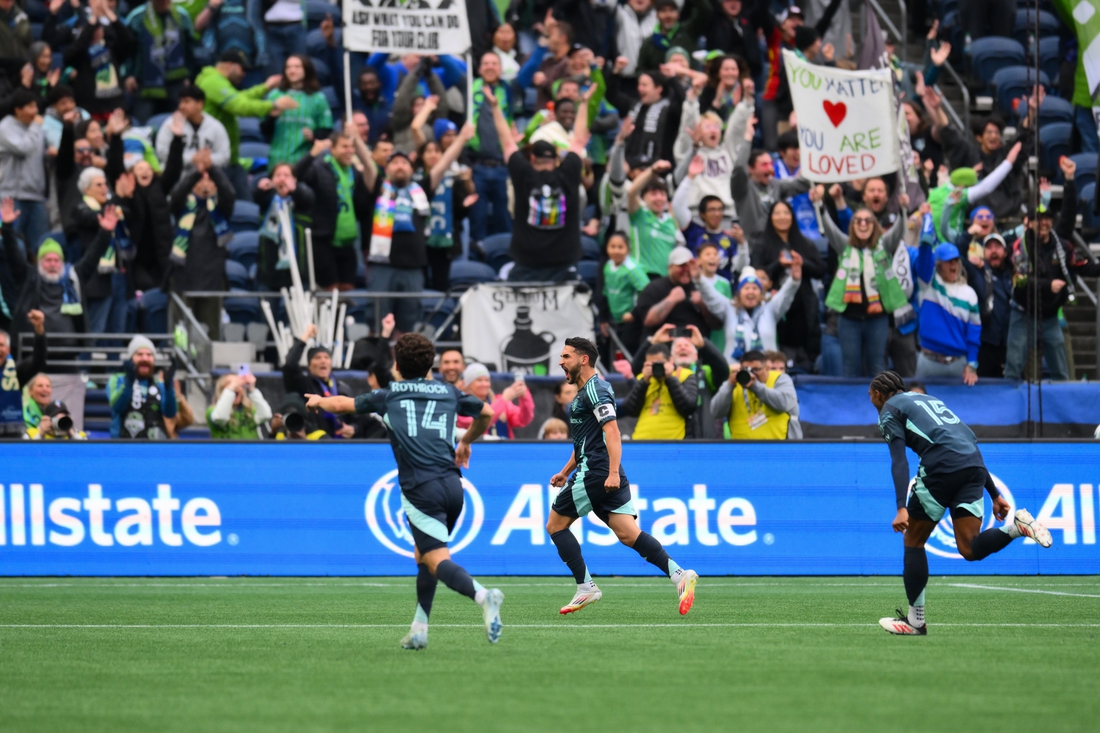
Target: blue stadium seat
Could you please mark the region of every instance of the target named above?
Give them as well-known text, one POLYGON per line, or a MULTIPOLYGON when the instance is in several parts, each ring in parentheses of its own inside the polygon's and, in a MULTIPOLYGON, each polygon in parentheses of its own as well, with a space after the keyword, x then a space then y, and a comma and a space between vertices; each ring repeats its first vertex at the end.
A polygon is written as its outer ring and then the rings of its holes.
POLYGON ((509 253, 509 249, 512 237, 511 233, 502 233, 489 236, 481 242, 481 249, 484 254, 485 262, 497 272, 506 264, 512 261, 509 253))
POLYGON ((945 13, 941 25, 941 35, 952 44, 953 48, 951 56, 953 62, 957 59, 962 58, 962 54, 964 47, 964 31, 961 24, 960 14, 958 10, 952 10, 945 13))
POLYGON ((1042 37, 1039 41, 1039 47, 1040 69, 1046 73, 1053 80, 1058 77, 1062 60, 1060 52, 1060 38, 1057 36, 1042 37))
POLYGON ((1078 210, 1082 217, 1082 228, 1086 230, 1094 230, 1098 228, 1098 221, 1092 212, 1094 200, 1096 193, 1096 184, 1094 182, 1079 188, 1079 203, 1078 210))
POLYGON ((487 264, 473 261, 457 260, 451 263, 450 280, 450 287, 452 288, 468 286, 485 282, 491 282, 497 280, 497 272, 487 264))
MULTIPOLYGON (((343 108, 338 94, 333 86, 326 86, 321 89, 321 91, 330 107, 335 111, 343 108)), ((335 113, 333 116, 336 117, 335 113)))
POLYGON ((140 312, 141 322, 139 330, 146 333, 168 333, 168 308, 169 296, 159 288, 154 288, 143 293, 140 302, 140 312))
POLYGON ((1022 66, 1027 64, 1027 59, 1024 47, 1014 39, 990 36, 971 41, 971 69, 974 77, 989 84, 999 69, 1011 66, 1022 66))
MULTIPOLYGON (((1036 78, 1034 70, 1026 66, 1013 66, 1000 69, 993 77, 992 83, 996 90, 997 107, 1007 116, 1011 117, 1014 113, 1012 105, 1013 101, 1021 97, 1029 96, 1036 82, 1036 78)), ((1050 87, 1049 77, 1040 70, 1037 82, 1049 91, 1050 87)))
MULTIPOLYGON (((229 296, 224 301, 223 306, 232 323, 247 324, 253 322, 263 322, 265 318, 259 304, 259 299, 251 297, 235 297, 229 296)), ((238 289, 230 288, 231 291, 243 292, 238 289)))
POLYGON ((579 278, 595 290, 597 286, 598 273, 600 268, 598 262, 590 259, 584 259, 577 263, 577 271, 579 278))
POLYGON ((51 59, 51 69, 61 69, 64 65, 63 56, 63 52, 53 52, 51 59))
POLYGON ((1039 121, 1040 128, 1048 124, 1060 122, 1073 123, 1074 115, 1073 105, 1066 100, 1048 95, 1040 106, 1039 121))
POLYGON ((586 260, 599 261, 601 257, 601 247, 597 240, 591 237, 582 234, 581 240, 582 248, 582 259, 586 260))
MULTIPOLYGON (((320 56, 325 52, 327 45, 323 35, 319 29, 308 31, 307 38, 307 51, 310 56, 320 56)), ((334 38, 337 48, 342 48, 342 32, 341 28, 337 27, 334 33, 334 38)))
MULTIPOLYGON (((1034 11, 1030 9, 1017 9, 1016 20, 1013 37, 1024 46, 1028 45, 1029 38, 1033 35, 1036 21, 1034 11)), ((1049 12, 1040 9, 1038 18, 1039 24, 1039 38, 1059 34, 1059 22, 1056 16, 1049 12)))
POLYGON ((254 231, 258 229, 260 222, 260 212, 258 204, 237 199, 230 222, 230 227, 234 232, 243 231, 254 231))
POLYGON ((1059 158, 1070 153, 1070 146, 1073 128, 1072 124, 1066 123, 1056 123, 1040 128, 1039 135, 1041 148, 1040 167, 1051 170, 1058 170, 1057 162, 1059 158))
POLYGON ((249 269, 257 263, 259 250, 259 233, 254 231, 237 232, 227 246, 228 255, 231 260, 239 263, 249 269))
MULTIPOLYGON (((1087 184, 1096 182, 1096 177, 1098 161, 1098 154, 1086 152, 1072 155, 1069 157, 1076 163, 1075 180, 1078 191, 1081 191, 1087 184)), ((1059 171, 1059 176, 1061 179, 1061 174, 1059 171)))
POLYGON ((331 15, 335 26, 342 27, 342 14, 340 8, 335 5, 319 0, 307 0, 306 7, 308 26, 309 30, 319 29, 321 22, 325 20, 326 16, 331 15))
POLYGON ((322 86, 335 86, 335 79, 332 77, 331 72, 326 62, 319 58, 313 57, 309 58, 314 67, 318 79, 322 86))
POLYGON ((252 282, 250 278, 248 269, 242 264, 233 260, 227 260, 225 264, 225 272, 228 283, 231 289, 238 289, 248 291, 252 290, 252 282))
POLYGON ((149 127, 152 131, 152 135, 155 141, 156 134, 162 124, 171 118, 172 114, 170 113, 162 113, 151 116, 148 120, 145 121, 145 126, 149 127))
POLYGON ((239 152, 240 156, 251 158, 262 158, 266 160, 269 156, 270 150, 270 145, 265 142, 242 142, 239 147, 239 152))
POLYGON ((41 40, 43 28, 43 24, 31 22, 30 27, 32 38, 35 42, 41 40))
POLYGON ((262 143, 266 142, 260 127, 260 119, 251 117, 239 117, 238 122, 241 135, 240 139, 242 143, 247 142, 257 142, 262 143))

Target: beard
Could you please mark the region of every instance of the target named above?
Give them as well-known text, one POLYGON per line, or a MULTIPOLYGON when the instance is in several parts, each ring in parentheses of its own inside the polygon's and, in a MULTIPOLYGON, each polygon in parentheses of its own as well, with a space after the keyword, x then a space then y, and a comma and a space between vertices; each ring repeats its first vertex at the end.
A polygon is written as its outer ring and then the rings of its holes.
POLYGON ((573 384, 579 384, 581 368, 579 364, 571 370, 569 368, 563 367, 568 383, 573 384))
POLYGON ((42 267, 38 267, 38 272, 40 279, 44 282, 50 284, 59 284, 64 274, 63 270, 55 274, 52 274, 46 271, 42 267))

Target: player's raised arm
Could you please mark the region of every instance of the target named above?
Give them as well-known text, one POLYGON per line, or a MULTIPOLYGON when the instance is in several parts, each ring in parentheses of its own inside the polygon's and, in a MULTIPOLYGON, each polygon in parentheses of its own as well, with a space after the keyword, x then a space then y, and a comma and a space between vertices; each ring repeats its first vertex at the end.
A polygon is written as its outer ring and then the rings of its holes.
POLYGON ((468 468, 471 449, 471 444, 485 433, 492 421, 493 415, 492 407, 488 404, 484 404, 480 412, 458 443, 455 453, 455 463, 460 468, 468 468))
POLYGON ((308 400, 306 406, 308 410, 329 412, 334 414, 349 413, 354 413, 356 410, 355 401, 352 397, 340 396, 324 397, 314 394, 306 394, 308 400))
POLYGON ((617 491, 620 487, 620 467, 622 451, 621 436, 616 420, 612 419, 602 425, 604 440, 607 450, 609 462, 608 476, 605 482, 605 490, 610 491, 617 491))

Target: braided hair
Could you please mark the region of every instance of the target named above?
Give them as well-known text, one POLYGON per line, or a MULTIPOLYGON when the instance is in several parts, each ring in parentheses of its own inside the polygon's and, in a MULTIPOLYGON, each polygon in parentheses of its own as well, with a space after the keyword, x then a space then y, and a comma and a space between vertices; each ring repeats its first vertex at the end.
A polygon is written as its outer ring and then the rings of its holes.
POLYGON ((887 370, 878 374, 872 381, 870 385, 871 389, 879 392, 888 397, 898 392, 903 392, 907 390, 904 381, 900 375, 893 371, 887 370))

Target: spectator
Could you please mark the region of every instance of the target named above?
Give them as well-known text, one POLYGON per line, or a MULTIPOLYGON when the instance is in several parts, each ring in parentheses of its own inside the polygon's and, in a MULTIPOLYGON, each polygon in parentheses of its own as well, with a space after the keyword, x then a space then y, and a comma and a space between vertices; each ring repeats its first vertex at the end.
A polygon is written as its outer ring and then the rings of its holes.
POLYGON ((59 85, 52 88, 45 99, 46 108, 43 114, 43 130, 48 150, 52 148, 56 156, 59 152, 64 122, 67 115, 73 123, 88 118, 87 112, 77 107, 75 102, 73 88, 63 85, 59 85))
POLYGON ((498 56, 501 66, 500 78, 507 82, 513 82, 519 73, 521 66, 516 45, 517 37, 514 27, 509 23, 503 23, 496 28, 493 34, 493 45, 492 52, 498 56))
POLYGON ((723 229, 727 220, 727 210, 722 198, 715 195, 706 195, 699 199, 697 223, 688 205, 694 185, 708 165, 703 157, 697 155, 690 162, 686 176, 679 185, 672 203, 673 212, 684 235, 688 248, 699 257, 706 245, 714 245, 717 253, 717 267, 715 272, 728 279, 733 271, 739 272, 748 263, 749 253, 744 241, 744 233, 736 216, 728 220, 732 222, 727 228, 723 229))
MULTIPOLYGON (((392 103, 400 83, 406 74, 415 72, 422 56, 414 53, 408 53, 400 56, 397 63, 388 63, 389 54, 375 53, 368 58, 367 64, 378 73, 381 84, 381 94, 392 103)), ((443 82, 445 87, 449 88, 467 78, 467 69, 466 64, 452 56, 435 56, 433 70, 443 82)), ((421 92, 426 95, 428 91, 426 85, 421 85, 421 92)))
POLYGON ((165 418, 174 418, 178 412, 175 391, 166 388, 165 384, 173 384, 175 368, 174 361, 161 380, 155 377, 155 349, 153 343, 146 337, 139 335, 130 340, 123 365, 123 371, 110 376, 107 389, 111 410, 111 438, 116 439, 137 439, 162 440, 167 438, 165 418))
POLYGON ((21 392, 35 375, 46 370, 47 348, 45 334, 45 315, 40 311, 32 311, 27 314, 27 319, 34 329, 33 349, 32 354, 17 362, 12 355, 12 335, 6 330, 0 330, 0 437, 18 437, 24 432, 24 422, 21 392))
MULTIPOLYGON (((37 427, 27 428, 27 438, 34 440, 50 439, 65 440, 86 440, 88 436, 82 431, 76 430, 69 408, 62 401, 54 401, 40 407, 40 420, 37 427)), ((37 375, 43 379, 48 380, 47 375, 37 375)), ((34 402, 30 404, 38 407, 34 402)))
POLYGON ((379 176, 364 142, 356 136, 339 132, 327 140, 315 141, 310 153, 301 159, 294 168, 294 176, 313 190, 316 200, 312 217, 312 235, 317 285, 323 289, 340 288, 346 290, 354 287, 357 264, 355 247, 359 232, 358 221, 371 222, 369 198, 379 176), (351 165, 356 153, 367 164, 362 174, 351 165))
POLYGON ((881 227, 886 230, 895 223, 899 217, 897 212, 891 211, 889 207, 890 199, 890 190, 884 179, 876 177, 868 179, 862 182, 862 202, 865 207, 872 212, 881 227))
POLYGON ((632 253, 640 268, 652 279, 659 278, 666 269, 669 255, 673 249, 684 244, 684 237, 676 220, 668 211, 669 201, 668 188, 662 176, 672 169, 667 161, 659 160, 640 174, 630 185, 627 195, 627 205, 630 216, 632 253))
POLYGON ((756 349, 742 355, 740 370, 732 373, 711 401, 711 409, 714 415, 728 415, 730 437, 735 440, 800 440, 803 436, 799 418, 799 406, 793 381, 789 375, 779 371, 769 370, 764 354, 756 349))
POLYGON ((1032 351, 1027 339, 1037 330, 1047 368, 1053 381, 1065 381, 1070 378, 1063 333, 1057 313, 1074 291, 1074 273, 1092 277, 1100 273, 1100 268, 1077 266, 1072 241, 1077 212, 1076 165, 1069 158, 1061 158, 1059 164, 1065 179, 1061 214, 1056 225, 1051 210, 1028 211, 1023 235, 1014 247, 1013 262, 1015 270, 1013 300, 1009 323, 1005 377, 1014 380, 1022 379, 1025 361, 1032 351), (1034 324, 1035 310, 1039 311, 1039 324, 1034 324))
MULTIPOLYGON (((351 438, 355 436, 355 427, 342 421, 337 415, 326 412, 306 412, 304 406, 305 394, 318 394, 324 396, 335 396, 346 392, 334 378, 332 372, 332 354, 326 347, 318 346, 307 348, 307 342, 315 338, 318 329, 311 323, 299 338, 295 338, 282 367, 284 388, 288 396, 296 395, 302 401, 298 413, 306 417, 306 423, 303 427, 309 436, 319 429, 330 437, 351 438), (304 351, 307 357, 306 373, 303 374, 299 365, 304 351)), ((279 411, 285 423, 288 412, 285 402, 279 411)), ((292 432, 300 432, 288 425, 292 432)))
POLYGON ((519 151, 498 102, 490 91, 484 90, 486 102, 492 106, 497 134, 508 162, 508 170, 515 192, 515 228, 510 250, 514 265, 509 275, 509 281, 532 282, 560 282, 575 277, 575 265, 581 258, 580 231, 580 187, 583 164, 582 159, 589 137, 587 124, 588 104, 581 104, 578 109, 573 138, 567 153, 560 160, 556 148, 550 143, 539 141, 533 146, 530 160, 519 151))
POLYGON ((247 201, 251 201, 251 192, 246 172, 239 162, 240 130, 237 117, 265 117, 269 115, 277 116, 286 111, 299 109, 299 101, 292 95, 280 96, 270 101, 263 99, 267 93, 281 83, 282 77, 278 75, 271 76, 264 83, 242 90, 235 88, 244 78, 247 60, 239 50, 230 50, 221 55, 216 65, 205 67, 195 80, 195 85, 204 91, 206 97, 204 111, 218 120, 226 130, 230 145, 229 163, 224 166, 225 174, 233 185, 238 197, 247 201))
POLYGON ((601 331, 612 329, 627 348, 633 350, 638 343, 640 324, 634 320, 633 311, 639 295, 649 284, 649 278, 629 254, 629 246, 625 235, 620 232, 613 232, 608 236, 606 246, 607 260, 603 266, 600 292, 602 296, 602 314, 601 331))
POLYGON ((674 145, 679 132, 684 98, 682 88, 656 70, 643 70, 637 80, 638 101, 630 110, 629 115, 635 123, 634 130, 626 142, 626 160, 632 168, 645 168, 660 160, 670 163, 674 162, 674 145))
POLYGON ((516 78, 516 82, 523 88, 535 88, 537 92, 537 107, 541 109, 554 99, 552 88, 556 81, 567 76, 569 72, 569 52, 573 49, 574 36, 573 29, 568 23, 555 21, 548 13, 546 28, 546 36, 524 64, 516 78))
MULTIPOLYGON (((100 259, 106 251, 118 221, 117 209, 108 205, 98 217, 101 230, 93 244, 75 265, 67 265, 62 247, 52 238, 45 239, 38 248, 36 265, 30 269, 16 246, 12 224, 19 215, 10 199, 3 199, 0 203, 0 219, 3 223, 2 232, 4 248, 8 259, 8 266, 16 282, 23 282, 23 287, 14 313, 21 314, 37 311, 44 313, 46 332, 68 334, 85 332, 86 301, 84 297, 84 284, 95 272, 100 259)), ((30 316, 26 320, 18 319, 14 325, 15 333, 26 331, 30 316)))
MULTIPOLYGON (((904 192, 898 197, 903 211, 890 229, 884 233, 877 219, 869 208, 861 206, 852 215, 848 236, 844 235, 830 217, 821 212, 822 191, 817 188, 814 198, 829 243, 838 256, 838 269, 827 294, 826 306, 839 314, 837 333, 843 360, 843 377, 873 376, 883 370, 890 318, 888 314, 900 312, 911 314, 911 306, 894 273, 891 262, 906 230, 908 197, 904 192)), ((839 189, 834 186, 834 200, 839 196, 839 189)))
POLYGON ((135 49, 134 35, 123 21, 115 13, 110 0, 89 0, 88 15, 74 41, 64 52, 64 65, 75 70, 74 90, 76 102, 80 107, 104 122, 113 110, 125 104, 119 73, 119 65, 132 56, 135 49))
POLYGON ((472 91, 473 107, 472 118, 476 132, 468 146, 471 154, 474 183, 479 197, 471 211, 470 236, 473 242, 480 242, 490 235, 512 231, 512 220, 508 212, 508 170, 503 145, 513 141, 514 113, 517 105, 511 85, 502 81, 500 60, 495 54, 486 54, 481 59, 479 68, 480 78, 474 81, 472 91), (506 124, 507 134, 501 137, 496 127, 494 107, 499 105, 506 124), (493 102, 488 102, 488 97, 493 97, 493 102))
POLYGON ((665 343, 653 343, 646 350, 643 367, 626 399, 622 403, 621 412, 623 416, 638 418, 632 437, 637 440, 681 440, 685 438, 687 422, 696 409, 698 396, 697 385, 690 369, 675 366, 670 360, 670 351, 665 343))
POLYGON ((78 186, 79 177, 86 168, 93 167, 106 167, 106 159, 98 159, 95 150, 90 142, 85 138, 76 136, 74 126, 80 118, 75 109, 66 114, 62 122, 62 131, 54 168, 57 200, 62 228, 67 238, 73 240, 68 245, 68 253, 71 259, 79 258, 81 251, 78 247, 78 236, 72 217, 82 196, 78 186))
POLYGON ((765 300, 765 290, 753 267, 746 267, 739 278, 736 296, 731 300, 723 296, 712 286, 696 274, 695 283, 707 308, 724 325, 725 343, 725 355, 733 361, 740 361, 744 353, 762 349, 775 350, 777 346, 777 324, 785 316, 795 300, 802 281, 802 257, 796 252, 791 252, 790 274, 782 284, 778 292, 769 300, 765 300))
POLYGON ((332 112, 324 96, 313 64, 309 57, 304 55, 287 56, 282 76, 276 88, 267 97, 268 101, 275 102, 284 97, 292 98, 297 104, 274 118, 274 129, 268 161, 269 170, 273 171, 278 163, 288 163, 292 166, 308 153, 318 132, 324 138, 333 128, 332 112))
POLYGON ((171 112, 176 109, 181 92, 190 82, 194 65, 194 46, 197 41, 190 16, 171 0, 150 0, 131 11, 125 22, 134 36, 137 48, 126 64, 128 75, 124 80, 126 91, 136 98, 133 103, 133 115, 140 120, 146 120, 154 114, 171 112))
POLYGON ((570 422, 569 411, 569 406, 576 397, 579 391, 577 385, 566 381, 562 381, 555 385, 554 392, 554 405, 552 409, 552 417, 561 420, 566 426, 566 435, 571 434, 568 427, 570 422))
POLYGON ((981 317, 981 343, 979 348, 977 373, 979 377, 1003 378, 1007 356, 1007 343, 1013 296, 1013 267, 1004 238, 998 233, 994 232, 985 237, 982 258, 963 259, 967 280, 977 294, 981 317))
POLYGON ((463 380, 463 373, 466 368, 466 363, 463 354, 459 349, 445 349, 440 356, 439 372, 444 381, 460 390, 465 391, 465 383, 463 380))
POLYGON ((450 287, 450 268, 452 258, 462 253, 460 221, 475 196, 469 170, 456 170, 456 162, 466 143, 474 134, 474 127, 467 122, 458 136, 444 135, 453 138, 446 149, 438 142, 432 141, 422 144, 417 157, 418 164, 417 181, 432 187, 431 204, 432 215, 428 223, 426 246, 426 257, 429 273, 428 288, 446 293, 450 287))
POLYGON ((272 411, 260 390, 256 388, 256 377, 250 373, 240 375, 227 374, 220 377, 215 385, 214 404, 207 408, 206 421, 211 433, 211 439, 255 439, 261 436, 258 429, 272 417, 272 411))
POLYGON ((268 290, 275 291, 291 286, 293 281, 290 271, 290 259, 294 258, 300 275, 308 272, 303 221, 310 216, 315 205, 315 194, 308 184, 297 181, 291 164, 283 162, 274 166, 270 178, 262 178, 257 184, 256 198, 261 210, 266 212, 260 231, 260 245, 257 279, 268 290), (288 242, 286 237, 288 230, 292 241, 288 242), (286 216, 285 223, 282 217, 285 211, 286 216))
POLYGON ((803 371, 810 372, 821 350, 820 304, 811 280, 823 280, 828 273, 815 245, 808 241, 796 222, 795 212, 791 204, 785 201, 777 201, 771 207, 761 243, 753 249, 752 264, 754 268, 764 269, 772 283, 782 282, 785 268, 791 267, 793 253, 797 253, 802 261, 802 278, 792 307, 777 325, 777 344, 803 371))
POLYGON ((722 0, 718 3, 721 12, 715 13, 707 33, 707 48, 713 52, 723 52, 728 56, 744 59, 748 69, 748 73, 740 75, 744 78, 758 78, 763 70, 759 50, 757 16, 767 12, 767 5, 755 3, 749 5, 755 16, 750 18, 743 11, 744 7, 742 0, 722 0))
MULTIPOLYGON (((733 298, 732 286, 728 278, 719 271, 723 264, 724 255, 719 245, 710 241, 706 241, 699 246, 696 256, 700 266, 700 279, 710 284, 719 294, 728 299, 733 298)), ((725 339, 724 328, 711 329, 709 337, 720 353, 724 353, 725 347, 725 339)), ((740 257, 736 267, 738 272, 745 267, 745 260, 740 257)), ((741 245, 741 252, 746 252, 747 247, 741 245)))
POLYGON ((195 171, 193 160, 197 152, 204 149, 209 151, 212 165, 221 168, 227 166, 231 158, 230 140, 224 126, 214 117, 204 112, 206 96, 202 89, 196 86, 188 86, 179 93, 178 114, 182 119, 173 114, 172 124, 162 124, 156 135, 155 147, 158 158, 163 162, 167 161, 173 140, 181 136, 184 146, 183 153, 184 175, 189 175, 195 171))
POLYGON ((121 333, 126 332, 129 288, 128 277, 129 263, 135 258, 136 250, 130 235, 129 223, 135 222, 134 212, 130 209, 135 183, 132 175, 123 174, 118 183, 119 192, 127 197, 125 205, 120 197, 112 198, 105 173, 98 168, 88 167, 81 174, 77 185, 83 196, 73 215, 73 223, 80 240, 81 251, 90 252, 101 232, 100 217, 108 203, 117 211, 118 222, 111 234, 111 241, 99 260, 96 271, 83 281, 83 296, 87 304, 86 324, 91 333, 121 333))
MULTIPOLYGON (((699 96, 698 106, 702 115, 712 111, 725 123, 745 94, 752 93, 749 86, 752 82, 746 62, 740 56, 729 56, 717 51, 711 51, 705 66, 708 76, 708 81, 699 96)), ((713 33, 713 20, 711 31, 713 33)))
MULTIPOLYGON (((775 163, 775 174, 780 181, 798 176, 800 171, 800 148, 797 131, 792 129, 779 136, 778 147, 779 155, 775 163)), ((819 239, 821 235, 812 203, 807 192, 789 198, 787 202, 794 214, 797 226, 805 238, 812 241, 819 239)))
POLYGON ((35 438, 39 433, 39 428, 50 430, 50 419, 44 416, 50 407, 60 406, 60 403, 54 403, 52 391, 52 383, 50 377, 43 373, 37 373, 28 382, 23 391, 22 407, 23 427, 28 437, 35 438), (42 425, 44 418, 46 423, 42 425))
POLYGON ((391 339, 396 323, 394 315, 390 312, 380 320, 380 333, 376 334, 372 333, 353 342, 351 369, 367 372, 368 385, 372 390, 386 387, 393 378, 392 374, 393 360, 391 356, 391 339))
MULTIPOLYGON (((358 78, 357 91, 358 96, 353 101, 353 109, 364 114, 368 121, 370 130, 368 143, 374 145, 380 132, 389 128, 392 111, 392 104, 383 94, 378 72, 372 68, 366 68, 361 71, 358 78)), ((475 90, 478 83, 475 79, 475 90)))
POLYGON ((765 351, 764 354, 766 366, 771 371, 777 371, 783 373, 787 373, 788 356, 782 351, 765 351))
MULTIPOLYGON (((489 372, 484 365, 477 363, 470 363, 463 373, 463 380, 466 386, 466 392, 476 397, 492 407, 494 417, 484 437, 491 439, 514 439, 514 429, 525 427, 531 423, 534 417, 534 401, 524 382, 517 380, 500 394, 493 396, 489 372)), ((459 417, 458 427, 465 428, 470 425, 464 421, 473 419, 459 417)))
MULTIPOLYGON (((994 231, 995 213, 987 206, 978 206, 971 211, 971 230, 966 233, 978 238, 961 242, 963 222, 968 209, 998 187, 1001 181, 1011 173, 1021 149, 1021 143, 1015 143, 997 169, 978 182, 974 169, 958 168, 951 172, 951 189, 945 192, 946 185, 935 190, 940 195, 933 197, 943 203, 938 229, 944 241, 964 244, 968 255, 972 249, 979 255, 984 238, 994 231)), ((930 191, 930 205, 933 198, 930 191)))
POLYGON ((710 314, 693 279, 699 267, 688 248, 680 246, 673 249, 668 258, 667 277, 653 279, 639 295, 634 311, 634 320, 641 324, 646 335, 653 335, 661 325, 669 323, 678 328, 686 328, 691 324, 703 331, 710 331, 709 317, 716 325, 722 322, 710 314))
POLYGON ((709 0, 683 0, 682 8, 676 0, 658 0, 654 4, 658 22, 651 36, 643 42, 638 58, 638 68, 643 69, 656 69, 666 61, 666 54, 673 48, 681 48, 691 53, 696 52, 698 39, 708 32, 713 10, 709 0))
POLYGON ((981 340, 981 320, 976 292, 966 283, 958 248, 954 244, 942 243, 932 249, 936 236, 931 214, 925 212, 921 237, 920 250, 915 268, 920 288, 920 322, 919 329, 921 348, 918 358, 916 373, 918 379, 937 377, 962 377, 964 384, 971 386, 977 382, 978 357, 981 340))
POLYGON ((551 417, 545 421, 539 429, 538 440, 568 440, 569 438, 567 423, 561 419, 555 417, 551 417))
MULTIPOLYGON (((763 150, 751 148, 751 136, 754 128, 750 122, 746 129, 745 142, 739 149, 734 165, 731 183, 731 190, 740 222, 748 241, 758 241, 769 219, 768 212, 771 203, 807 192, 811 187, 811 183, 800 175, 785 179, 776 179, 771 155, 763 150)), ((750 115, 755 106, 752 97, 747 96, 738 106, 747 105, 750 115)))
MULTIPOLYGON (((228 222, 232 214, 236 199, 235 191, 223 171, 212 163, 209 150, 202 149, 193 156, 194 170, 182 176, 170 194, 170 208, 177 223, 170 256, 172 265, 172 287, 178 293, 189 291, 224 291, 226 287, 225 277, 226 245, 232 237, 228 222)), ((222 303, 221 297, 186 298, 197 320, 206 326, 210 340, 220 339, 222 303)))
POLYGON ((619 4, 616 10, 615 25, 614 50, 617 57, 614 66, 615 77, 620 77, 625 87, 629 88, 643 69, 639 65, 640 54, 643 46, 657 28, 658 22, 657 14, 651 0, 630 0, 626 3, 619 4))
POLYGON ((416 69, 405 75, 399 86, 394 100, 391 124, 395 149, 408 154, 413 153, 418 146, 412 129, 414 122, 419 124, 417 131, 427 139, 433 138, 430 123, 437 119, 446 119, 449 113, 449 109, 446 99, 446 90, 441 80, 432 71, 431 58, 423 57, 416 69), (420 93, 420 84, 422 79, 428 88, 430 95, 426 97, 420 93), (428 118, 419 117, 419 113, 426 107, 428 118))
POLYGON ((0 0, 0 58, 8 59, 12 58, 27 59, 33 38, 29 18, 20 5, 13 0, 0 0))
MULTIPOLYGON (((306 3, 302 0, 262 0, 264 9, 263 13, 265 45, 268 58, 268 74, 278 74, 283 69, 287 58, 292 55, 305 55, 307 51, 306 37, 307 33, 307 24, 306 3)), ((325 19, 331 23, 331 18, 325 19)))
MULTIPOLYGON (((21 234, 28 250, 36 247, 48 230, 48 221, 46 208, 47 186, 45 166, 46 144, 37 102, 30 90, 18 89, 12 96, 12 114, 0 121, 0 197, 13 199, 22 220, 17 230, 21 234)), ((0 5, 0 16, 4 11, 0 5)))
POLYGON ((198 0, 197 5, 206 4, 195 12, 188 8, 189 15, 193 18, 195 29, 201 36, 206 52, 215 57, 229 50, 238 50, 244 54, 250 65, 268 68, 270 56, 267 50, 267 38, 264 30, 261 13, 263 3, 257 0, 198 0))

